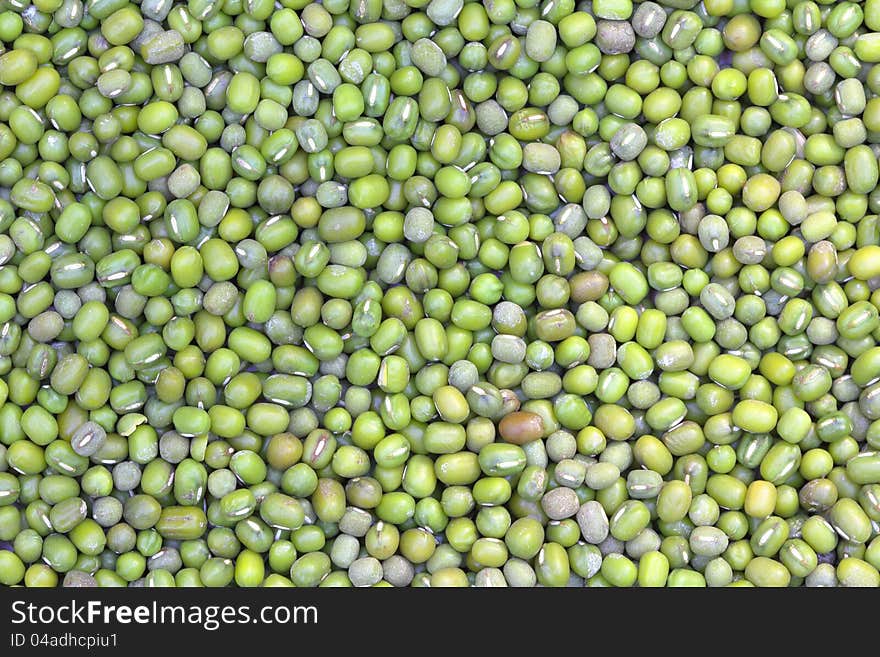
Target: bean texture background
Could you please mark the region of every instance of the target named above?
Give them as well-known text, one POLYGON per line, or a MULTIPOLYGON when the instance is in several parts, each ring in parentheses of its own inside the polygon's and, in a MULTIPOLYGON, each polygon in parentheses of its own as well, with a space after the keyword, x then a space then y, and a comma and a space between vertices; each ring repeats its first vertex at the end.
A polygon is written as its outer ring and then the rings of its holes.
POLYGON ((8 586, 402 586, 437 587, 880 586, 880 0, 718 0, 0 0, 0 584, 8 586))

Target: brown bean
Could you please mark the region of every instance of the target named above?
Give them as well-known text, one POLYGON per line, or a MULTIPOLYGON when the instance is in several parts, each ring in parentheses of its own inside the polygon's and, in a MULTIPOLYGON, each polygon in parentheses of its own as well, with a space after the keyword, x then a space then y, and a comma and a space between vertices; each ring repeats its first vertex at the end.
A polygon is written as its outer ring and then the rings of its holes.
POLYGON ((609 286, 608 278, 603 273, 596 271, 588 271, 576 274, 570 280, 571 300, 577 303, 583 303, 589 301, 595 301, 602 297, 607 291, 609 286))
POLYGON ((525 411, 517 411, 507 415, 499 422, 499 433, 504 441, 520 445, 533 441, 542 437, 544 432, 543 419, 540 415, 525 411))

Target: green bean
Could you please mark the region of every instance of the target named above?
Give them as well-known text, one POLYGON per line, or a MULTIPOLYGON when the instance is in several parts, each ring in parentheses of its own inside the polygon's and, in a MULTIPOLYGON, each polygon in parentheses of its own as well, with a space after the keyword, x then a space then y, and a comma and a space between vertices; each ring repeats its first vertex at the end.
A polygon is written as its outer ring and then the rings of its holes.
POLYGON ((0 235, 0 572, 5 585, 404 586, 877 586, 880 507, 880 324, 877 136, 880 131, 877 3, 595 0, 587 9, 568 1, 465 3, 458 0, 331 2, 215 2, 44 1, 0 11, 0 235))

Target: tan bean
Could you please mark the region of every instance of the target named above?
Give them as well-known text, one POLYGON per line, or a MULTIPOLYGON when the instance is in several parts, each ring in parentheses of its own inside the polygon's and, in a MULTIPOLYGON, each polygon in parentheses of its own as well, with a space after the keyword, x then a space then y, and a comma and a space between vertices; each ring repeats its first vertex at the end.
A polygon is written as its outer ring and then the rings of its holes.
POLYGON ((544 429, 542 417, 534 413, 523 411, 516 411, 505 416, 499 423, 499 431, 503 440, 507 442, 521 445, 532 441, 542 437, 544 429))

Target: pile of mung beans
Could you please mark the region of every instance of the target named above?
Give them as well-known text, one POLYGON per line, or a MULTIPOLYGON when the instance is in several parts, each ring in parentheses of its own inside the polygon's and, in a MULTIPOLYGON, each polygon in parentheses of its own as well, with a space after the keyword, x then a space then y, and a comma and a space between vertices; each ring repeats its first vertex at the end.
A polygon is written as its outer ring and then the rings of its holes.
POLYGON ((0 584, 28 586, 278 586, 557 587, 880 586, 880 0, 138 0, 0 0, 0 584))

